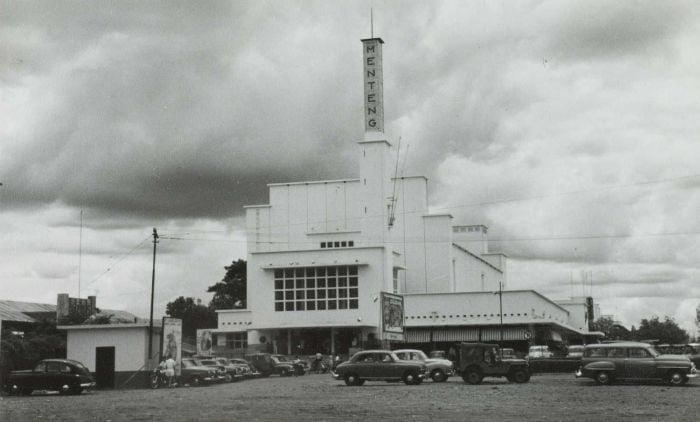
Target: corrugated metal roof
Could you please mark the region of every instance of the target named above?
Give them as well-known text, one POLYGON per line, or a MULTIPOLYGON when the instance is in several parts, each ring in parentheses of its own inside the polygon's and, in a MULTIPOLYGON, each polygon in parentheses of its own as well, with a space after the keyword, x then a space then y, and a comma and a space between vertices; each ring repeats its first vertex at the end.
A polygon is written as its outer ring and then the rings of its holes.
POLYGON ((38 322, 37 320, 26 314, 27 313, 56 313, 56 305, 26 302, 22 302, 5 300, 0 300, 0 320, 6 321, 27 322, 38 322))

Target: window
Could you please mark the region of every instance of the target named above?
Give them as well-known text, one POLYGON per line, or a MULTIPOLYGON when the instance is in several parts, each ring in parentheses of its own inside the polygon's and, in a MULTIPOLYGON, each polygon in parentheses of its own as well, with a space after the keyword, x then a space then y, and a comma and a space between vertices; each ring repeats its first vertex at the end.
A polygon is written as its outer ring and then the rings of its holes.
POLYGON ((278 270, 274 271, 274 308, 276 312, 299 311, 336 310, 359 309, 359 302, 358 271, 357 266, 334 266, 330 267, 314 267, 278 270))
POLYGON ((227 348, 234 349, 243 349, 247 348, 247 333, 243 332, 239 333, 226 333, 226 344, 227 348))
POLYGON ((354 241, 350 241, 347 240, 343 241, 332 241, 320 242, 320 248, 339 248, 354 247, 354 241))
POLYGON ((629 350, 629 358, 651 358, 651 355, 645 349, 639 348, 632 348, 630 349, 629 350))
POLYGON ((608 352, 607 356, 610 358, 625 358, 626 356, 626 349, 622 348, 612 348, 608 350, 608 352))
POLYGON ((584 356, 587 357, 606 357, 607 353, 607 349, 603 348, 589 348, 591 349, 586 349, 584 352, 584 356))

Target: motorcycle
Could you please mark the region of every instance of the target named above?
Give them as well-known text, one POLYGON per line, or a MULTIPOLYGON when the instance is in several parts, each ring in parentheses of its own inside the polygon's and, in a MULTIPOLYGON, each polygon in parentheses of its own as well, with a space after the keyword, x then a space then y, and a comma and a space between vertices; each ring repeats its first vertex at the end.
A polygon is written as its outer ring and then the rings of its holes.
POLYGON ((155 368, 151 375, 150 383, 151 389, 157 389, 161 387, 166 387, 170 384, 165 370, 159 368, 155 368))

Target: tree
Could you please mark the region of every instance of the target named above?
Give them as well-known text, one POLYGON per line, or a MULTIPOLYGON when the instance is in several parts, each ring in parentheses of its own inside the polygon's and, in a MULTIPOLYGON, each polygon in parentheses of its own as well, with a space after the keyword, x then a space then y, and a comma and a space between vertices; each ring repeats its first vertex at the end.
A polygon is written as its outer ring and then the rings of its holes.
POLYGON ((233 262, 230 266, 224 267, 226 271, 225 277, 221 281, 209 287, 207 292, 215 292, 210 304, 213 309, 223 309, 246 308, 247 264, 245 260, 239 259, 233 262))
POLYGON ((689 337, 687 332, 678 326, 674 320, 667 316, 663 319, 665 320, 660 322, 659 317, 656 316, 650 319, 642 319, 640 325, 635 334, 637 340, 657 340, 663 344, 675 344, 686 343, 689 337))
POLYGON ((605 335, 606 339, 611 340, 629 340, 633 338, 631 332, 621 325, 615 322, 612 318, 603 316, 599 318, 593 323, 593 327, 594 331, 600 331, 606 334, 605 335))
POLYGON ((196 333, 197 329, 208 328, 217 328, 217 316, 215 312, 212 308, 202 305, 198 299, 196 303, 194 298, 190 297, 186 298, 181 296, 166 305, 166 314, 171 317, 182 319, 182 331, 183 337, 187 337, 192 338, 196 337, 196 333))

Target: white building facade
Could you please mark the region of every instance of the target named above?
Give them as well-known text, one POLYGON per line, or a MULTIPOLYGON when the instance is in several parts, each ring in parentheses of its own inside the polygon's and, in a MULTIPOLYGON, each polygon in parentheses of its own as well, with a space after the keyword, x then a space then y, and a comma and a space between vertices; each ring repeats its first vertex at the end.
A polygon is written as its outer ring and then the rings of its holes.
MULTIPOLYGON (((243 353, 257 350, 291 354, 310 353, 347 353, 355 348, 389 346, 390 342, 424 343, 430 327, 454 327, 445 341, 467 341, 475 336, 463 328, 507 324, 522 334, 507 334, 515 340, 528 340, 535 334, 534 325, 544 323, 566 332, 581 331, 569 326, 569 311, 533 291, 507 292, 507 259, 504 254, 489 252, 487 230, 484 225, 457 225, 450 214, 429 212, 427 180, 424 176, 394 177, 396 153, 383 131, 382 39, 362 39, 365 83, 365 135, 357 144, 359 172, 358 178, 269 184, 269 204, 246 206, 247 252, 247 310, 218 310, 217 351, 243 353), (404 300, 399 333, 395 320, 388 329, 386 298, 404 300)), ((486 339, 478 333, 475 340, 486 339)), ((430 333, 428 341, 436 341, 430 333)))

